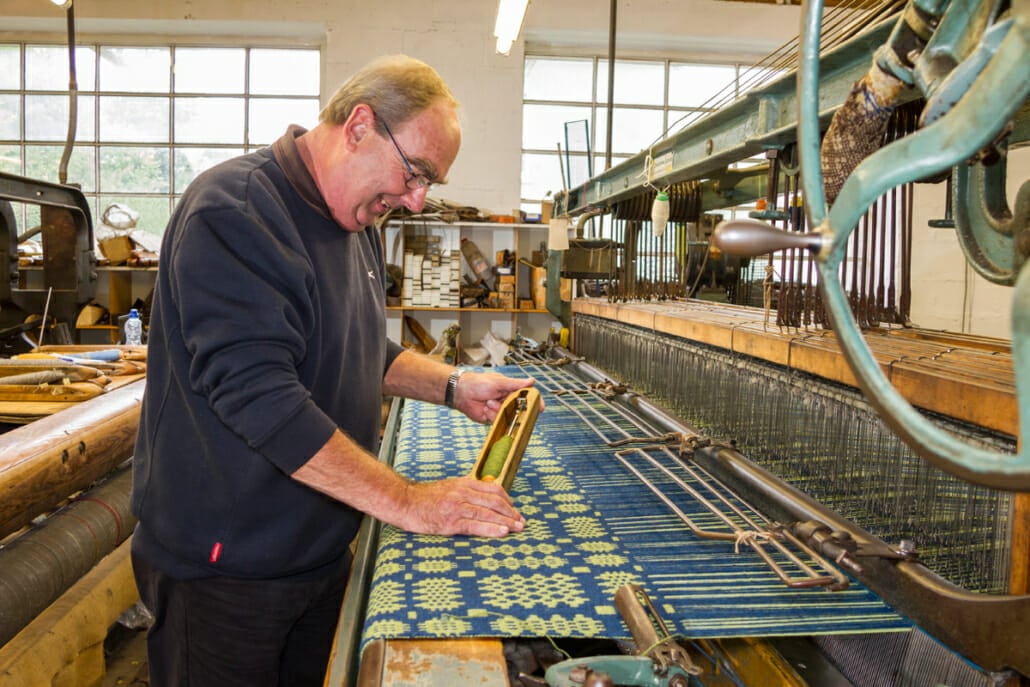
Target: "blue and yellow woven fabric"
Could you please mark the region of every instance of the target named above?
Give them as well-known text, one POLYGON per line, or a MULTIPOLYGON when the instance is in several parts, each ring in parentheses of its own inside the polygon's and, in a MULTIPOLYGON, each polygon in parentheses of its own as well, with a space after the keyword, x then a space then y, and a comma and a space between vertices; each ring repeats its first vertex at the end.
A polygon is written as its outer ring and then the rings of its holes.
MULTIPOLYGON (((651 596, 672 632, 689 638, 857 633, 908 630, 910 625, 858 582, 845 591, 786 588, 750 549, 719 540, 700 539, 613 456, 613 451, 582 420, 542 388, 546 408, 540 415, 510 493, 527 522, 525 531, 500 539, 415 535, 384 526, 371 584, 362 645, 379 638, 542 637, 629 638, 612 598, 624 583, 640 583, 651 596)), ((418 482, 470 473, 489 430, 444 407, 410 401, 404 407, 393 467, 418 482)), ((711 515, 686 499, 677 505, 702 525, 711 515)), ((503 371, 518 377, 517 367, 503 371)))

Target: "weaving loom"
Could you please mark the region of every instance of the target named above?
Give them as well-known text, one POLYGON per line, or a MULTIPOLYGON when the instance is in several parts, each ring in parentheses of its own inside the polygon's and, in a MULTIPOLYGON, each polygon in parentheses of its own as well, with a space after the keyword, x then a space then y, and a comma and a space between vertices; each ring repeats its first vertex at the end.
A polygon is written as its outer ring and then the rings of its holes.
MULTIPOLYGON (((747 93, 636 156, 555 198, 554 213, 578 219, 570 249, 548 255, 548 308, 572 328, 572 351, 514 349, 511 373, 533 375, 547 402, 510 493, 529 523, 525 532, 496 541, 420 537, 365 523, 358 560, 367 562, 350 583, 370 595, 349 597, 339 626, 361 634, 340 639, 328 684, 352 681, 361 651, 359 684, 426 683, 541 684, 520 675, 527 650, 540 662, 560 660, 540 638, 571 646, 587 664, 607 641, 632 654, 612 594, 631 583, 651 593, 672 631, 703 659, 701 684, 994 685, 1030 675, 1030 603, 1027 498, 1029 452, 1015 440, 1030 417, 1015 389, 1028 373, 1025 280, 1017 278, 1030 246, 1019 240, 1030 215, 1030 185, 1024 183, 1010 212, 1004 194, 1006 151, 1030 141, 1030 4, 953 1, 843 4, 823 15, 820 3, 807 4, 801 38, 756 67, 747 93), (953 226, 973 270, 992 281, 1016 286, 1013 342, 923 331, 910 324, 913 183, 947 180, 948 206, 939 226, 953 226), (649 214, 659 190, 669 195, 671 228, 658 232, 649 214), (722 222, 712 212, 756 201, 748 219, 722 222), (580 280, 572 303, 559 301, 558 276, 580 280), (694 301, 703 283, 730 304, 694 301), (589 219, 610 215, 599 231, 583 236, 589 219), (736 165, 761 153, 764 164, 736 165)), ((387 431, 382 456, 415 480, 468 473, 486 430, 441 409, 409 403, 387 431)))
MULTIPOLYGON (((859 583, 845 581, 846 589, 831 591, 804 582, 793 589, 782 582, 756 551, 770 545, 759 540, 742 543, 739 537, 708 538, 695 536, 679 514, 708 530, 728 535, 745 528, 735 510, 765 523, 765 519, 727 490, 722 508, 735 523, 726 524, 673 483, 676 478, 699 490, 713 481, 671 458, 655 428, 606 402, 604 394, 556 367, 543 364, 505 370, 512 375, 532 374, 548 408, 539 418, 511 492, 517 508, 528 518, 525 532, 495 541, 405 534, 392 527, 382 528, 370 588, 362 646, 394 638, 482 637, 627 638, 627 631, 613 605, 613 594, 623 584, 638 583, 653 593, 675 633, 694 638, 774 636, 908 631, 909 624, 859 583), (634 470, 677 495, 672 509, 635 476, 634 470)), ((394 457, 394 469, 417 481, 468 474, 487 431, 447 408, 410 402, 404 406, 394 457)), ((776 561, 789 569, 791 563, 782 553, 774 552, 776 561)))
MULTIPOLYGON (((512 491, 514 502, 528 520, 526 532, 496 540, 469 540, 404 534, 388 526, 383 533, 371 590, 364 642, 398 636, 445 636, 464 627, 458 636, 626 636, 611 601, 618 586, 640 582, 670 604, 685 603, 682 613, 669 619, 687 636, 750 636, 764 629, 781 634, 905 628, 909 626, 860 586, 838 594, 790 590, 748 556, 731 556, 737 547, 733 541, 694 538, 672 511, 658 507, 655 498, 577 414, 578 406, 592 408, 603 423, 615 423, 618 439, 649 437, 606 406, 582 383, 555 369, 544 379, 538 375, 543 368, 533 371, 549 409, 540 417, 512 491), (735 599, 730 610, 723 606, 727 596, 735 599), (683 584, 686 571, 692 572, 691 585, 683 584), (573 398, 575 405, 560 403, 563 397, 573 398), (411 574, 432 571, 440 576, 411 574)), ((466 475, 485 436, 483 427, 438 406, 416 403, 406 405, 394 465, 401 474, 418 481, 466 475), (453 460, 442 448, 453 447, 453 460)), ((629 459, 658 482, 670 482, 658 469, 635 456, 629 459)), ((679 506, 696 517, 705 514, 692 499, 679 506)), ((693 484, 699 482, 672 461, 665 460, 693 484)))
MULTIPOLYGON (((857 580, 865 573, 884 582, 873 568, 885 559, 889 565, 905 556, 816 506, 800 515, 783 510, 772 523, 764 513, 776 513, 772 499, 755 491, 753 503, 745 503, 725 468, 717 480, 712 473, 729 447, 699 445, 687 461, 680 457, 682 433, 670 445, 670 423, 659 411, 611 402, 612 396, 641 400, 630 390, 596 382, 610 379, 592 370, 587 380, 529 355, 507 373, 533 376, 546 402, 510 493, 529 523, 523 533, 496 540, 420 536, 384 526, 367 558, 374 563, 361 638, 362 672, 358 685, 397 681, 384 665, 412 661, 448 676, 447 666, 469 661, 462 648, 441 664, 427 654, 408 655, 390 646, 441 638, 507 638, 509 642, 543 637, 625 640, 627 633, 611 599, 622 584, 639 583, 653 595, 674 634, 696 641, 798 635, 826 648, 854 684, 922 684, 927 675, 949 675, 949 684, 988 685, 990 681, 922 632, 908 632, 912 624, 857 580), (825 522, 837 530, 855 530, 860 552, 852 561, 862 573, 846 578, 847 589, 834 591, 836 580, 790 586, 761 559, 762 541, 730 535, 804 520, 825 522), (717 493, 727 499, 714 511, 704 505, 717 493), (877 657, 887 654, 895 660, 883 664, 877 657), (872 565, 865 556, 886 557, 872 565)), ((396 470, 418 481, 468 474, 488 430, 447 409, 420 403, 405 404, 391 452, 396 470)), ((577 321, 577 335, 625 360, 635 359, 596 332, 609 326, 594 317, 577 321)), ((991 542, 971 538, 950 557, 951 563, 976 568, 971 552, 991 557, 991 542)), ((982 494, 968 512, 980 511, 980 522, 993 517, 998 502, 982 494)), ((763 402, 758 368, 747 370, 756 406, 763 402)), ((622 340, 669 346, 649 332, 636 331, 622 340)), ((869 479, 866 492, 882 492, 881 503, 893 500, 882 480, 869 479)), ((492 659, 497 684, 504 684, 504 658, 498 649, 492 659)), ((713 673, 730 675, 743 669, 727 657, 713 673)), ((798 441, 778 454, 805 463, 798 441)), ((984 629, 976 611, 965 618, 974 634, 984 629)), ((955 610, 939 598, 937 611, 946 617, 955 610)), ((795 674, 781 684, 808 684, 795 674)), ((771 557, 791 568, 785 556, 777 552, 771 557)), ((724 370, 732 368, 716 359, 712 365, 724 370)), ((874 440, 847 453, 862 453, 874 440)), ((949 553, 944 545, 929 558, 949 553)), ((775 684, 752 676, 753 684, 775 684)), ((833 414, 842 423, 848 411, 833 414)), ((850 561, 837 558, 846 572, 850 561)), ((726 411, 726 399, 714 403, 726 411)), ((927 573, 933 584, 946 584, 927 573)), ((866 415, 856 421, 873 425, 866 415)))

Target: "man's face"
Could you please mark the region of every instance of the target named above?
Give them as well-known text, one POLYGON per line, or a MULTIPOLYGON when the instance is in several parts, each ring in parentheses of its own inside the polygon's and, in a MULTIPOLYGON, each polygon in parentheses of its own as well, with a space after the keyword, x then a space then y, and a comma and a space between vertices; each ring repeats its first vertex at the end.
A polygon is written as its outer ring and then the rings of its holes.
POLYGON ((410 189, 407 182, 412 176, 408 164, 416 176, 424 177, 434 184, 443 182, 459 150, 461 138, 460 126, 455 109, 440 101, 405 123, 390 123, 393 139, 377 131, 374 125, 375 115, 369 109, 364 115, 364 134, 353 142, 349 165, 339 167, 330 186, 331 191, 326 197, 335 220, 350 231, 359 231, 374 223, 375 219, 394 207, 403 206, 415 213, 422 211, 429 187, 412 183, 410 189))

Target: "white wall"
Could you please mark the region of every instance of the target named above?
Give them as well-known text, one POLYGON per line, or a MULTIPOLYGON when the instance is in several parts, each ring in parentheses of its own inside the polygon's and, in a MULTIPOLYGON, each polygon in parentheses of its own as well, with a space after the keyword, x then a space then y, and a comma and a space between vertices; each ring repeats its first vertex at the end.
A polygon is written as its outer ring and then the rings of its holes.
MULTIPOLYGON (((955 230, 929 227, 927 221, 944 217, 944 183, 931 186, 917 186, 914 219, 912 321, 920 327, 1010 338, 1012 315, 1012 288, 995 284, 975 273, 968 265, 960 248, 955 230)), ((1030 178, 1030 148, 1010 151, 1007 181, 1007 197, 1011 209, 1019 186, 1030 178)))
MULTIPOLYGON (((495 0, 379 0, 372 2, 329 0, 247 0, 199 1, 79 0, 75 10, 79 36, 87 39, 134 33, 138 42, 184 37, 193 43, 236 37, 255 38, 266 45, 296 39, 324 47, 323 92, 326 97, 357 67, 377 55, 401 52, 423 59, 437 68, 463 104, 464 146, 450 174, 451 184, 438 192, 444 197, 504 214, 518 206, 520 181, 522 62, 526 43, 569 52, 607 52, 610 4, 601 0, 535 0, 529 7, 522 38, 507 57, 495 54, 492 30, 496 6, 495 0)), ((755 60, 770 53, 798 33, 798 7, 717 0, 618 0, 616 56, 676 56, 702 60, 736 59, 755 60)), ((1008 337, 1010 289, 993 286, 968 272, 952 231, 926 228, 925 219, 944 216, 942 186, 921 189, 916 231, 913 321, 922 326, 1008 337)), ((0 38, 48 37, 63 40, 64 13, 45 0, 4 0, 0 8, 0 38)), ((1028 177, 1025 164, 1021 173, 1010 173, 1010 185, 1028 177)))

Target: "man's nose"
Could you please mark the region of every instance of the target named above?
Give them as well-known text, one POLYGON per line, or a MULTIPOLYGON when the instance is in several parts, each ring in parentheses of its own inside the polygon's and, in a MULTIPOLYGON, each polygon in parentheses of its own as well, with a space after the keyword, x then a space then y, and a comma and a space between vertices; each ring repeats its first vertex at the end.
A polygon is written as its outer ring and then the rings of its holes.
POLYGON ((403 205, 412 213, 417 214, 421 212, 425 204, 425 200, 428 193, 428 186, 424 186, 413 189, 408 189, 401 197, 403 205))

